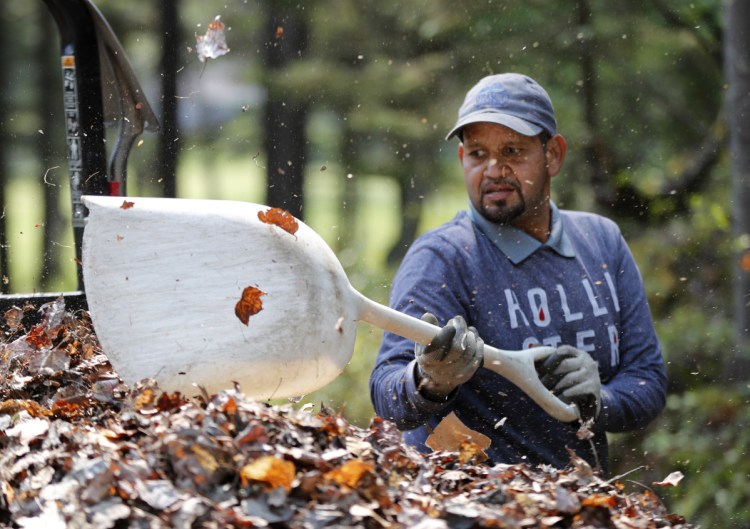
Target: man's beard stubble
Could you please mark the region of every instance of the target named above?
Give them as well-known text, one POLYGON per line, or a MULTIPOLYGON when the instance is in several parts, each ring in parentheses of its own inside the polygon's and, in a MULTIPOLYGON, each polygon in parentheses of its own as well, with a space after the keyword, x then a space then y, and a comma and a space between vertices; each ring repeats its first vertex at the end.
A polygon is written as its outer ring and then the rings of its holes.
POLYGON ((522 192, 514 182, 505 181, 514 188, 520 200, 514 204, 510 204, 494 203, 489 209, 482 200, 480 212, 483 216, 490 221, 499 224, 504 224, 508 225, 526 211, 526 203, 522 192))
POLYGON ((525 202, 523 200, 513 205, 499 206, 495 206, 492 211, 489 211, 484 205, 481 212, 484 217, 494 223, 508 225, 525 211, 525 202))

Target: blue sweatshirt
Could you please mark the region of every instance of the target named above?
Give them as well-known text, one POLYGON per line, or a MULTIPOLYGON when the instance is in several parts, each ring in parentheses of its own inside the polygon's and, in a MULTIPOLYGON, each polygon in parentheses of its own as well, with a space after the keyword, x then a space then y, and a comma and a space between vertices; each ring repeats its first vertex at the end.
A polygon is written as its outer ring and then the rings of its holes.
MULTIPOLYGON (((518 350, 540 344, 552 346, 571 345, 588 352, 597 361, 602 385, 602 408, 593 428, 598 461, 607 472, 608 460, 606 432, 622 432, 644 427, 665 407, 666 377, 661 353, 638 268, 615 222, 590 213, 559 210, 552 204, 552 236, 542 245, 516 228, 491 224, 473 211, 458 213, 452 221, 419 237, 408 251, 394 279, 389 306, 418 318, 428 311, 436 315, 441 325, 461 314, 488 344, 501 349, 518 350)), ((501 376, 483 367, 442 404, 425 398, 416 389, 414 343, 386 331, 370 379, 371 398, 378 416, 395 422, 404 433, 405 441, 425 451, 428 433, 451 411, 469 428, 487 435, 492 441, 487 453, 493 463, 549 464, 561 468, 570 462, 569 448, 592 464, 596 464, 590 441, 578 439, 579 422, 563 423, 549 416, 521 390, 501 376)))

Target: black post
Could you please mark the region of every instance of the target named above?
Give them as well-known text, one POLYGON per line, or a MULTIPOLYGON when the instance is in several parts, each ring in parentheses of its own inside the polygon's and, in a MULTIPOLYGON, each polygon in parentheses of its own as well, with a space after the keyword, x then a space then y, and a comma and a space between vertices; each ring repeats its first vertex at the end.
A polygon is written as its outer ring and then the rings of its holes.
POLYGON ((101 195, 120 193, 108 188, 104 121, 98 43, 95 24, 87 7, 82 0, 43 0, 56 21, 60 34, 64 110, 66 126, 72 207, 72 220, 78 265, 77 267, 79 290, 84 290, 81 263, 81 248, 86 211, 81 199, 84 194, 101 195))
POLYGON ((163 130, 159 138, 159 162, 158 166, 162 177, 162 192, 164 197, 176 197, 176 180, 179 146, 180 142, 177 125, 178 119, 177 74, 179 67, 179 54, 181 38, 181 24, 178 15, 179 0, 163 0, 160 12, 163 48, 160 66, 162 76, 161 81, 161 98, 162 108, 161 119, 163 130))

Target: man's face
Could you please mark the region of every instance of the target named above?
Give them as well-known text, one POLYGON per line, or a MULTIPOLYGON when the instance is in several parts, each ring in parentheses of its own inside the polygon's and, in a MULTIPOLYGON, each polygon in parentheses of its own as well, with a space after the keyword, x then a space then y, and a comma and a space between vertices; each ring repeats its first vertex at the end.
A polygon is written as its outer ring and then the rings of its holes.
POLYGON ((491 123, 474 123, 463 128, 463 142, 459 148, 459 155, 462 165, 469 198, 477 211, 490 221, 512 225, 542 240, 546 240, 546 233, 549 228, 549 204, 550 180, 559 170, 565 150, 564 140, 559 135, 549 139, 546 150, 538 136, 531 137, 522 135, 506 127, 491 123))

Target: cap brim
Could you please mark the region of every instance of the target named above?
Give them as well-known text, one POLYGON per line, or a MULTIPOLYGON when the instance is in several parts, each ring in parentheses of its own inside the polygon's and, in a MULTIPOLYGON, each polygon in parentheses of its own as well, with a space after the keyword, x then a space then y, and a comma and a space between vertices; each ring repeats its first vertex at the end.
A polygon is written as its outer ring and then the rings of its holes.
POLYGON ((485 111, 487 110, 470 114, 459 120, 446 137, 446 141, 459 133, 460 129, 472 123, 485 122, 498 124, 509 128, 525 136, 536 136, 542 132, 543 128, 537 125, 532 124, 527 121, 512 115, 499 113, 495 111, 485 111))

